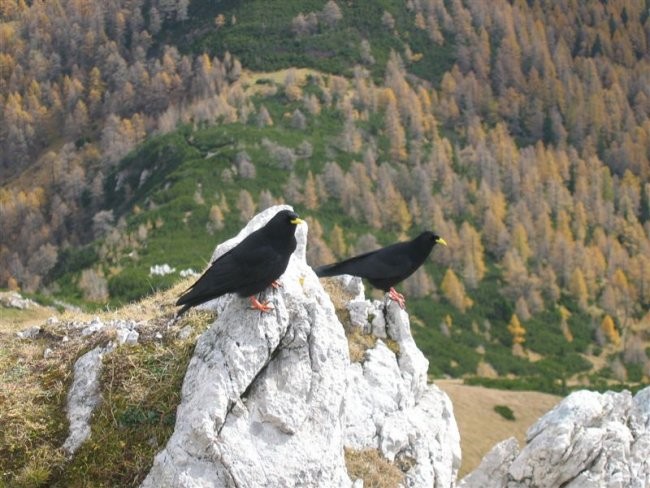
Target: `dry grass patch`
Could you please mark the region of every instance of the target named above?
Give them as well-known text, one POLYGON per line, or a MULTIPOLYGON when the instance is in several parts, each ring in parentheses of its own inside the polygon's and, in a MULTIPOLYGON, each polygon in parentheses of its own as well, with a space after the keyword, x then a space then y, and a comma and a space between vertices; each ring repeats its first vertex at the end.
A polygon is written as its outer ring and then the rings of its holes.
POLYGON ((338 279, 334 278, 321 278, 320 281, 324 289, 332 301, 338 316, 339 311, 344 312, 347 316, 344 321, 339 317, 342 323, 349 322, 349 313, 347 310, 346 305, 354 296, 346 291, 342 288, 338 279))
POLYGON ((351 362, 363 362, 367 350, 375 347, 377 342, 376 336, 369 334, 363 334, 359 328, 353 328, 350 330, 346 329, 345 334, 348 341, 349 354, 351 362))
POLYGON ((0 307, 0 333, 14 333, 27 328, 44 323, 48 318, 57 314, 57 310, 46 307, 38 307, 22 310, 11 308, 6 308, 0 307))
POLYGON ((399 486, 404 480, 404 474, 397 465, 390 462, 380 454, 379 449, 374 449, 354 450, 346 448, 344 453, 345 455, 346 466, 348 474, 353 481, 356 479, 362 479, 364 488, 393 488, 399 486))
POLYGON ((155 455, 167 441, 174 429, 176 409, 180 401, 182 383, 196 341, 194 336, 183 341, 177 340, 160 343, 150 343, 137 347, 122 347, 105 356, 101 379, 103 402, 93 415, 91 436, 81 447, 65 471, 52 485, 58 487, 113 486, 127 487, 138 486, 149 471, 155 455))
POLYGON ((0 473, 0 486, 25 487, 45 486, 62 468, 64 456, 60 448, 67 435, 68 424, 64 413, 68 388, 72 380, 72 367, 78 357, 99 343, 105 342, 109 339, 101 334, 84 341, 73 340, 61 345, 62 333, 55 326, 43 327, 39 337, 29 340, 21 340, 13 333, 0 335, 0 426, 0 457, 3 469, 0 473), (45 359, 42 354, 48 346, 55 351, 51 358, 45 359))
POLYGON ((93 314, 65 312, 57 324, 46 325, 43 321, 35 324, 41 327, 41 333, 34 339, 22 340, 17 337, 13 327, 0 328, 0 456, 2 468, 0 472, 0 487, 136 486, 149 468, 155 453, 171 434, 185 370, 192 353, 196 337, 213 320, 213 314, 192 310, 176 322, 172 322, 175 298, 188 284, 183 282, 172 289, 117 310, 93 314), (95 314, 105 323, 115 319, 137 321, 141 344, 133 347, 123 346, 104 356, 104 367, 101 380, 103 401, 93 417, 91 437, 72 460, 66 459, 61 447, 69 432, 65 410, 68 390, 72 380, 74 363, 83 354, 114 339, 114 331, 101 331, 83 338, 79 329, 69 327, 69 323, 90 321, 95 314), (193 333, 183 340, 177 338, 178 331, 189 325, 193 333), (53 351, 48 360, 42 355, 47 347, 53 351), (154 338, 159 331, 163 335, 162 340, 154 338))
POLYGON ((561 397, 538 392, 524 391, 511 391, 492 389, 479 386, 462 385, 462 380, 445 380, 437 379, 434 384, 448 394, 453 404, 455 418, 458 424, 461 439, 462 459, 458 479, 460 479, 477 467, 483 457, 495 444, 512 436, 516 437, 522 447, 525 442, 525 434, 528 428, 560 401, 561 397), (509 411, 506 415, 512 414, 512 420, 506 418, 494 408, 497 406, 507 406, 509 411))

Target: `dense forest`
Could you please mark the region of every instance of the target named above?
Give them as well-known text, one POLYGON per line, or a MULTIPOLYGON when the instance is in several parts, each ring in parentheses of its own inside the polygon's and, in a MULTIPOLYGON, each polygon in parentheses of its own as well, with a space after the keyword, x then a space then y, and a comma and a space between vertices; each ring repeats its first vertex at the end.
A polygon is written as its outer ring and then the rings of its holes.
POLYGON ((213 244, 235 232, 255 211, 282 200, 296 206, 310 221, 309 259, 313 266, 413 235, 420 229, 432 228, 450 244, 403 287, 415 299, 412 310, 443 340, 456 337, 466 348, 434 366, 436 373, 461 374, 494 368, 499 375, 530 372, 529 365, 506 363, 484 343, 499 343, 516 357, 536 362, 535 353, 558 357, 550 367, 556 376, 588 369, 583 360, 607 348, 606 372, 611 378, 640 380, 650 375, 650 23, 648 1, 494 1, 429 0, 385 1, 366 5, 329 1, 282 2, 94 1, 0 2, 0 172, 0 286, 53 294, 85 302, 132 300, 179 277, 150 274, 150 266, 166 263, 179 269, 202 268, 213 244), (259 15, 270 2, 275 6, 272 17, 259 15), (196 251, 180 255, 193 241, 196 251), (539 328, 554 329, 553 340, 539 328), (577 363, 566 367, 564 355, 577 363))

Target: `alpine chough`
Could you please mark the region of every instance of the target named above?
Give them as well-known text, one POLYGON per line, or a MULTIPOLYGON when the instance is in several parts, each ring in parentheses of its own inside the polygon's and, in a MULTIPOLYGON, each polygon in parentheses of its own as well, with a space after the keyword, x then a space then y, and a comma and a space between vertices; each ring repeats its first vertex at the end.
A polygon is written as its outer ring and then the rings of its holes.
POLYGON ((367 279, 373 286, 389 293, 389 297, 399 303, 400 307, 404 308, 405 301, 404 296, 396 291, 393 287, 414 273, 423 263, 437 243, 447 245, 444 239, 429 231, 425 231, 411 241, 393 244, 386 247, 350 258, 340 262, 322 266, 314 270, 318 277, 327 277, 348 274, 367 279))
POLYGON ((266 225, 250 234, 236 246, 215 260, 197 281, 181 295, 175 305, 183 307, 177 313, 178 317, 190 308, 211 300, 228 293, 236 293, 242 297, 249 297, 253 308, 266 312, 272 309, 265 303, 260 303, 255 296, 271 285, 277 287, 276 281, 284 272, 297 245, 295 234, 296 226, 302 222, 296 213, 288 210, 281 210, 269 220, 266 225))

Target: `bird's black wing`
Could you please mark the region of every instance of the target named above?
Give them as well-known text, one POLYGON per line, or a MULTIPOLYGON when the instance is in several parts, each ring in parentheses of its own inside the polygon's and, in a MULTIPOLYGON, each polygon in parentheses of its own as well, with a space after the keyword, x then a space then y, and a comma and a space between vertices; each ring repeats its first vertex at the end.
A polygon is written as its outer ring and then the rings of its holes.
MULTIPOLYGON (((268 244, 256 242, 243 242, 215 260, 199 279, 177 300, 177 305, 195 306, 228 293, 236 292, 253 286, 266 278, 265 270, 277 264, 281 258, 275 250, 268 244)), ((270 283, 272 279, 261 285, 262 289, 270 283)))
POLYGON ((407 251, 407 243, 399 243, 353 257, 340 262, 319 267, 315 271, 318 277, 322 277, 335 276, 343 274, 348 274, 368 279, 377 279, 390 278, 400 276, 405 269, 409 269, 412 265, 412 260, 407 251))

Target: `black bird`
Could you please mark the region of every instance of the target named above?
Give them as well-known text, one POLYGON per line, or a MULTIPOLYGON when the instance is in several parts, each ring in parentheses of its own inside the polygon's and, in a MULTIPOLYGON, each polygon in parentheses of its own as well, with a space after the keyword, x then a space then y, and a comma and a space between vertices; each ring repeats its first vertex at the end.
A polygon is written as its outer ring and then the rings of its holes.
POLYGON ((340 262, 318 267, 315 271, 318 277, 327 277, 348 274, 367 279, 373 286, 389 293, 389 297, 399 303, 400 307, 404 308, 405 297, 392 287, 414 273, 423 263, 437 243, 447 245, 444 239, 429 231, 425 231, 411 241, 393 244, 386 247, 350 258, 340 262))
POLYGON ((175 305, 183 307, 177 312, 177 317, 192 307, 214 299, 227 293, 236 293, 242 297, 249 297, 253 308, 266 312, 272 309, 265 303, 260 303, 255 296, 270 285, 277 287, 276 281, 284 272, 297 245, 295 234, 296 226, 303 222, 296 213, 288 210, 281 210, 263 227, 251 233, 236 246, 215 260, 199 279, 181 295, 175 305))

